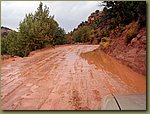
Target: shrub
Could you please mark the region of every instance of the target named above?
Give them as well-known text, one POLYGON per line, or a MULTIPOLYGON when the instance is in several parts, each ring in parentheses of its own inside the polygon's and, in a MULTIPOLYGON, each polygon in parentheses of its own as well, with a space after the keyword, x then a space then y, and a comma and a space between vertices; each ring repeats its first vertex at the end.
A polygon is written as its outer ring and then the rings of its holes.
POLYGON ((129 29, 127 32, 125 39, 125 43, 127 46, 136 35, 137 34, 136 29, 129 29))
POLYGON ((118 29, 120 30, 118 31, 122 31, 121 32, 125 29, 123 24, 119 24, 118 29))
POLYGON ((136 23, 137 22, 133 21, 127 26, 131 27, 135 25, 136 23))
POLYGON ((7 54, 7 43, 8 45, 7 40, 5 37, 2 37, 1 40, 1 53, 2 55, 7 54))
POLYGON ((114 29, 118 24, 117 18, 111 18, 109 21, 109 29, 114 29))
POLYGON ((107 42, 109 38, 107 37, 103 37, 101 40, 101 42, 107 42))
POLYGON ((102 49, 106 48, 110 45, 110 41, 109 37, 104 37, 101 39, 100 46, 102 49))
POLYGON ((100 30, 100 33, 102 37, 108 37, 109 35, 109 33, 107 29, 103 28, 104 29, 100 30))
POLYGON ((12 55, 12 56, 16 55, 17 45, 17 37, 16 39, 17 35, 17 32, 13 31, 11 32, 4 38, 2 38, 1 42, 1 46, 2 52, 1 53, 2 55, 7 54, 12 55))
POLYGON ((108 47, 109 46, 109 42, 100 42, 100 48, 104 49, 108 47))

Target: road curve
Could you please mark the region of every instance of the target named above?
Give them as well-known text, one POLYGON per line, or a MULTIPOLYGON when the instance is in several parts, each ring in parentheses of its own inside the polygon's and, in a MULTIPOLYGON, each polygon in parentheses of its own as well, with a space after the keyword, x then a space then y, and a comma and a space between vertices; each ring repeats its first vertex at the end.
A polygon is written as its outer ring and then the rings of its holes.
POLYGON ((97 68, 97 66, 93 64, 89 64, 89 62, 81 57, 80 54, 96 49, 99 45, 70 45, 68 46, 62 46, 54 48, 49 48, 44 50, 33 52, 29 57, 19 58, 15 60, 6 60, 2 61, 1 80, 1 89, 2 109, 5 110, 97 110, 100 104, 103 97, 109 94, 128 94, 137 92, 134 86, 128 85, 120 78, 114 74, 103 69, 97 68))

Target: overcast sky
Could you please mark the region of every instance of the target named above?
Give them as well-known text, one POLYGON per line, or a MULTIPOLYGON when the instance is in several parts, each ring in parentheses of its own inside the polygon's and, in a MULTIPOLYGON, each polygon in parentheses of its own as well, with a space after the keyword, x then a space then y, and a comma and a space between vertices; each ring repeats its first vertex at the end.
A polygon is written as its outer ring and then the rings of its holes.
MULTIPOLYGON (((66 32, 73 30, 73 28, 77 27, 81 22, 87 20, 88 16, 93 12, 98 9, 98 10, 102 10, 102 6, 101 8, 99 5, 100 2, 96 1, 43 1, 43 4, 48 6, 50 11, 50 15, 54 15, 55 19, 59 24, 62 28, 64 28, 66 32)), ((40 1, 1 1, 1 25, 12 29, 17 30, 20 21, 24 19, 26 13, 34 13, 37 8, 39 5, 40 1)))

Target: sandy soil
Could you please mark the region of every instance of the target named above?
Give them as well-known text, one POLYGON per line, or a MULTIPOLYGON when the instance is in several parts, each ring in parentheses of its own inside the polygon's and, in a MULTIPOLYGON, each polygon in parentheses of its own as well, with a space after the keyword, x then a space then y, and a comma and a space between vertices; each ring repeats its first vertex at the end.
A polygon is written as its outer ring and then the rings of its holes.
POLYGON ((20 58, 3 60, 2 63, 1 89, 2 109, 5 110, 97 110, 101 103, 103 97, 109 94, 119 95, 138 94, 146 94, 146 77, 138 74, 134 72, 130 69, 122 65, 112 58, 108 56, 102 52, 97 51, 90 52, 98 47, 98 45, 70 45, 68 46, 62 46, 54 48, 50 48, 32 53, 29 57, 20 58))

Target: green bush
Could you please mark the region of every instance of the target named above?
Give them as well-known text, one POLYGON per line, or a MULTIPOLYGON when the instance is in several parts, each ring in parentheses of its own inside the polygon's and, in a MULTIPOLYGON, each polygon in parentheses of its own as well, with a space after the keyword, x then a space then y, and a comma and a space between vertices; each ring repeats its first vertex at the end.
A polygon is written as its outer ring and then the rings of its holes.
POLYGON ((15 56, 15 55, 23 57, 23 56, 27 56, 28 55, 30 51, 28 50, 27 45, 25 42, 23 42, 18 32, 13 31, 9 33, 6 37, 1 39, 1 54, 4 55, 8 55, 15 56))

